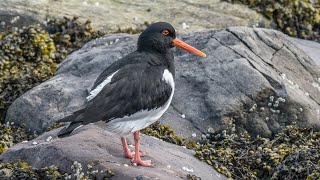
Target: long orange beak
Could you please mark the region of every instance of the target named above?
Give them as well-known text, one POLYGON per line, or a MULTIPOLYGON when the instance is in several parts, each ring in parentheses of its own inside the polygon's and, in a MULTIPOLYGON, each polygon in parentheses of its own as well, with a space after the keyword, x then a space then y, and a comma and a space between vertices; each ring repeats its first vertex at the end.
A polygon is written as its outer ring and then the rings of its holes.
POLYGON ((173 41, 173 45, 183 49, 189 52, 197 55, 202 57, 206 57, 206 54, 195 48, 189 45, 181 40, 177 38, 176 37, 173 41))

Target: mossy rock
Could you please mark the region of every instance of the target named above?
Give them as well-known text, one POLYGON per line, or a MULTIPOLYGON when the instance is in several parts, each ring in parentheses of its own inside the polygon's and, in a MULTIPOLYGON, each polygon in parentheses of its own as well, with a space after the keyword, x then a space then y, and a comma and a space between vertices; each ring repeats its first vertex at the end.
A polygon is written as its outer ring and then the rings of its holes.
POLYGON ((23 128, 12 126, 8 125, 0 124, 0 155, 9 148, 15 144, 23 141, 28 139, 28 134, 23 129, 23 128))
POLYGON ((0 178, 3 179, 17 180, 24 179, 41 179, 48 180, 55 179, 53 180, 60 179, 72 179, 91 180, 95 180, 98 176, 100 180, 101 179, 108 179, 114 176, 114 173, 108 169, 102 173, 94 169, 92 164, 88 164, 88 171, 84 173, 83 168, 81 164, 75 161, 71 167, 72 173, 68 174, 69 173, 61 173, 57 166, 52 165, 48 167, 40 168, 36 168, 29 166, 26 162, 18 161, 19 162, 0 163, 0 178))
POLYGON ((279 30, 291 36, 307 39, 311 39, 313 40, 320 41, 320 1, 302 0, 285 0, 281 1, 267 0, 262 1, 260 0, 226 0, 230 2, 246 4, 250 7, 255 9, 260 12, 268 18, 273 20, 279 30))
POLYGON ((235 179, 319 179, 320 177, 319 171, 320 155, 320 132, 315 132, 310 128, 299 128, 294 124, 289 126, 288 126, 280 132, 272 139, 258 137, 252 138, 246 133, 244 133, 237 135, 231 130, 235 128, 229 128, 221 133, 215 134, 210 133, 205 137, 206 143, 201 144, 196 151, 196 157, 214 167, 219 172, 224 174, 228 177, 235 179))
POLYGON ((20 28, 12 28, 4 32, 0 33, 0 115, 0 122, 4 120, 5 114, 7 109, 13 101, 25 92, 30 89, 53 76, 57 70, 57 65, 65 59, 65 57, 73 51, 78 49, 86 42, 101 35, 101 33, 93 30, 89 21, 82 23, 76 18, 71 19, 65 18, 61 20, 52 20, 48 21, 45 28, 39 25, 20 28))

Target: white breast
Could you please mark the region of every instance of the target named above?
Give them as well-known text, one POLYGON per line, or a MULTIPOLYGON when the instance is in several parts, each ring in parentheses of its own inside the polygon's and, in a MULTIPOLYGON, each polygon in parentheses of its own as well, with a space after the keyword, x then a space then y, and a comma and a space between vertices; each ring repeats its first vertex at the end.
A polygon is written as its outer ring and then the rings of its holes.
POLYGON ((135 132, 144 128, 148 126, 158 120, 168 108, 172 100, 175 88, 174 80, 172 74, 166 69, 165 68, 163 75, 162 80, 169 84, 172 88, 172 91, 170 96, 168 100, 163 106, 159 107, 149 110, 142 110, 133 114, 129 116, 126 116, 122 118, 113 119, 113 120, 107 123, 107 129, 122 135, 135 132))

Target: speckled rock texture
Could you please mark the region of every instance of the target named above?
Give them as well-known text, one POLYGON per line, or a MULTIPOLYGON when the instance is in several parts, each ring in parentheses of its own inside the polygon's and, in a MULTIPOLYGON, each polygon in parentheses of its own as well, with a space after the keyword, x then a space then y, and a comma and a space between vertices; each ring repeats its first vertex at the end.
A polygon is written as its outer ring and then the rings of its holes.
POLYGON ((210 28, 225 28, 231 26, 242 26, 255 25, 265 21, 266 26, 270 22, 260 14, 244 5, 236 4, 232 4, 218 0, 177 0, 173 2, 166 0, 151 1, 137 0, 130 1, 124 0, 111 1, 99 0, 30 0, 26 1, 22 0, 0 0, 0 32, 4 27, 12 25, 17 26, 30 25, 30 23, 41 23, 47 19, 53 17, 57 18, 77 16, 81 19, 88 19, 92 20, 92 24, 95 29, 108 32, 113 32, 117 31, 119 27, 123 29, 134 27, 138 27, 145 22, 149 22, 164 21, 172 23, 180 32, 189 32, 202 30, 210 28), (1 21, 5 22, 5 26, 1 25, 1 21))
POLYGON ((131 160, 123 157, 121 142, 119 136, 110 133, 94 125, 90 125, 77 129, 72 136, 66 138, 60 139, 56 137, 57 130, 50 131, 31 141, 20 143, 11 148, 0 156, 0 162, 5 162, 16 161, 21 159, 34 167, 40 168, 56 164, 61 172, 69 172, 74 161, 81 163, 84 168, 84 172, 86 172, 86 164, 94 163, 94 169, 104 170, 108 169, 116 174, 111 179, 117 179, 121 180, 132 179, 163 179, 167 180, 180 179, 186 179, 188 174, 192 174, 203 179, 210 179, 215 180, 228 179, 218 173, 210 166, 205 163, 200 161, 194 157, 194 152, 181 146, 174 145, 145 135, 141 136, 141 150, 148 154, 141 159, 151 159, 155 167, 136 167, 132 165, 131 160), (48 142, 46 140, 51 136, 52 140, 48 142))
MULTIPOLYGON (((259 135, 265 137, 269 137, 286 125, 296 121, 299 126, 320 128, 320 69, 310 57, 300 49, 295 46, 287 36, 280 32, 272 30, 235 27, 217 31, 196 32, 191 34, 178 36, 188 43, 207 53, 207 58, 198 57, 179 49, 175 49, 176 79, 175 77, 176 89, 172 103, 167 113, 161 118, 161 122, 170 125, 183 137, 199 137, 211 127, 217 131, 224 129, 227 124, 234 120, 238 131, 246 130, 252 135, 259 135)), ((82 107, 89 90, 101 71, 115 61, 133 51, 136 47, 137 36, 121 34, 106 36, 89 42, 81 49, 73 53, 60 65, 56 76, 26 93, 16 100, 8 110, 6 121, 12 121, 16 124, 24 123, 31 133, 41 133, 50 125, 59 119, 82 107)))

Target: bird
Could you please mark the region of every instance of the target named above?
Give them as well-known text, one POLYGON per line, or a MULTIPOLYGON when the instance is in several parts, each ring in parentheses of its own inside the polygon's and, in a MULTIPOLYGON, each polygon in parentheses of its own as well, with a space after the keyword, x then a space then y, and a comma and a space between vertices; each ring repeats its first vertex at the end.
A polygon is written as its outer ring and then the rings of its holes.
POLYGON ((58 132, 58 137, 63 138, 71 135, 73 131, 81 126, 102 121, 106 122, 106 129, 119 135, 122 144, 124 157, 131 159, 132 163, 142 166, 152 166, 151 161, 147 160, 144 161, 140 158, 146 154, 140 153, 139 149, 140 131, 158 120, 168 108, 172 100, 175 88, 174 78, 175 74, 173 47, 177 47, 204 58, 206 54, 177 38, 175 29, 170 23, 164 22, 155 22, 148 27, 138 36, 137 48, 135 51, 116 61, 108 67, 98 76, 86 98, 86 102, 83 108, 59 120, 58 122, 70 122, 70 124, 58 132), (127 146, 126 136, 133 133, 135 147, 132 153, 127 146))

